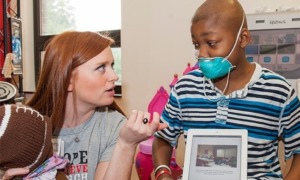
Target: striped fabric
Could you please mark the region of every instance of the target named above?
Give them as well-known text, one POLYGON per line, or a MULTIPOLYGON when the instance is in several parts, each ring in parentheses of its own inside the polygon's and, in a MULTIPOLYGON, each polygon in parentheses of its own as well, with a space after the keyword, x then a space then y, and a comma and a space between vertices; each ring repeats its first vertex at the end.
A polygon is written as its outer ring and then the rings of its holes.
POLYGON ((195 70, 182 77, 172 89, 169 100, 161 116, 161 121, 168 123, 169 127, 156 133, 155 135, 167 140, 172 146, 176 146, 178 138, 183 132, 186 140, 187 129, 194 128, 244 129, 248 129, 248 179, 264 180, 267 179, 282 179, 282 175, 278 158, 278 138, 283 139, 285 146, 285 158, 288 159, 294 154, 300 154, 300 103, 295 91, 289 83, 281 76, 256 64, 256 69, 249 83, 244 89, 236 91, 225 97, 221 91, 216 88, 211 81, 204 78, 200 70, 195 70))

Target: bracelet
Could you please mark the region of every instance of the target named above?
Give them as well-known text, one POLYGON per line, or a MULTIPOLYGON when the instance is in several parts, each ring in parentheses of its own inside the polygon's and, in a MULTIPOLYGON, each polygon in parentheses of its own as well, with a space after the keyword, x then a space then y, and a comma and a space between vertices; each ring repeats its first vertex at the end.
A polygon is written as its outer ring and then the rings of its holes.
POLYGON ((167 170, 163 170, 161 171, 156 175, 155 180, 159 180, 158 179, 161 175, 166 174, 170 175, 172 178, 171 172, 167 170))
POLYGON ((171 168, 170 170, 169 166, 165 165, 160 165, 155 169, 154 174, 156 174, 159 169, 162 168, 167 168, 165 169, 169 170, 169 172, 171 172, 171 168))

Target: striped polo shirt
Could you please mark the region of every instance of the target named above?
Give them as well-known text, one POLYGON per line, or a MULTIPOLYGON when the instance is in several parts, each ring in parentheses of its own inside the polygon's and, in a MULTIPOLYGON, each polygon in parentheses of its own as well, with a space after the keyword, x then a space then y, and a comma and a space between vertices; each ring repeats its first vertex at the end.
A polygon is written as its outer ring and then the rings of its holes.
POLYGON ((262 180, 269 179, 282 179, 282 175, 278 157, 278 142, 281 138, 285 145, 285 158, 288 159, 294 154, 300 154, 300 102, 295 91, 285 78, 271 71, 256 64, 256 68, 249 83, 242 89, 225 96, 210 80, 206 79, 200 70, 195 70, 183 76, 175 85, 172 90, 167 104, 161 115, 161 121, 169 124, 169 127, 156 133, 155 136, 160 137, 168 141, 172 146, 176 146, 179 137, 183 132, 186 139, 188 129, 192 128, 203 129, 211 128, 216 129, 248 129, 248 179, 258 179, 262 180))

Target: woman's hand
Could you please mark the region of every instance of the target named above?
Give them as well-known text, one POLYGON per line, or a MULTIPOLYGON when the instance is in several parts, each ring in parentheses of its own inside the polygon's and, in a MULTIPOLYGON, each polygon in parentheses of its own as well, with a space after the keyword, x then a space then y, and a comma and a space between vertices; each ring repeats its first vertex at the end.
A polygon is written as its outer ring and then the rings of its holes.
MULTIPOLYGON (((159 122, 159 114, 154 112, 152 121, 149 119, 150 115, 148 112, 144 113, 140 111, 133 111, 130 116, 128 120, 124 123, 120 131, 118 140, 114 149, 111 160, 110 159, 109 165, 106 165, 106 170, 102 167, 95 176, 99 179, 121 179, 130 179, 132 170, 132 166, 134 163, 134 159, 137 146, 140 142, 145 140, 152 136, 154 132, 162 129, 167 127, 167 125, 159 122)), ((104 164, 102 161, 102 165, 100 162, 97 168, 104 164)))
POLYGON ((133 110, 129 118, 125 123, 120 132, 120 137, 119 135, 120 140, 127 144, 128 145, 136 145, 140 142, 145 140, 152 136, 156 131, 166 128, 168 125, 164 123, 160 123, 159 120, 160 115, 158 113, 154 112, 153 114, 153 118, 154 119, 150 120, 150 113, 147 112, 143 113, 144 112, 133 110), (144 121, 146 120, 147 122, 144 121))
POLYGON ((9 169, 6 171, 5 172, 2 178, 0 179, 5 180, 11 179, 15 176, 20 176, 25 175, 29 173, 29 168, 11 168, 13 169, 9 169))

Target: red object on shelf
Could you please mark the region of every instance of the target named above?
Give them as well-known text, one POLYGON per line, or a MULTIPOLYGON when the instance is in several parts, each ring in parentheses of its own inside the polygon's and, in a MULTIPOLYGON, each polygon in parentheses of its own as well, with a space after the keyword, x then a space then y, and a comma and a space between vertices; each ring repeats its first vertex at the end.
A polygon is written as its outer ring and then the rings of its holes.
MULTIPOLYGON (((0 32, 1 30, 0 37, 0 72, 1 72, 4 64, 6 53, 11 52, 11 48, 10 31, 10 26, 9 22, 7 18, 4 21, 4 13, 7 13, 7 16, 11 16, 11 14, 14 15, 15 11, 12 11, 11 8, 8 8, 11 1, 12 0, 6 0, 6 2, 7 12, 3 12, 4 6, 4 1, 0 1, 0 32), (7 34, 4 34, 4 23, 6 23, 7 34), (7 43, 7 47, 6 51, 8 52, 4 52, 4 44, 7 43), (5 42, 5 37, 7 38, 7 42, 5 42)), ((0 73, 0 81, 7 81, 5 77, 0 73)))
POLYGON ((148 111, 151 115, 151 120, 152 118, 152 114, 155 112, 159 113, 161 115, 162 112, 168 100, 169 96, 168 92, 165 90, 163 86, 161 86, 157 91, 155 95, 150 102, 148 106, 148 111))
POLYGON ((184 76, 186 74, 193 70, 190 64, 191 63, 187 63, 187 66, 183 73, 184 76))
POLYGON ((193 65, 192 70, 199 69, 199 65, 197 61, 194 66, 193 65))
POLYGON ((174 74, 174 77, 172 81, 169 86, 170 86, 170 89, 172 89, 178 80, 178 74, 174 74))

